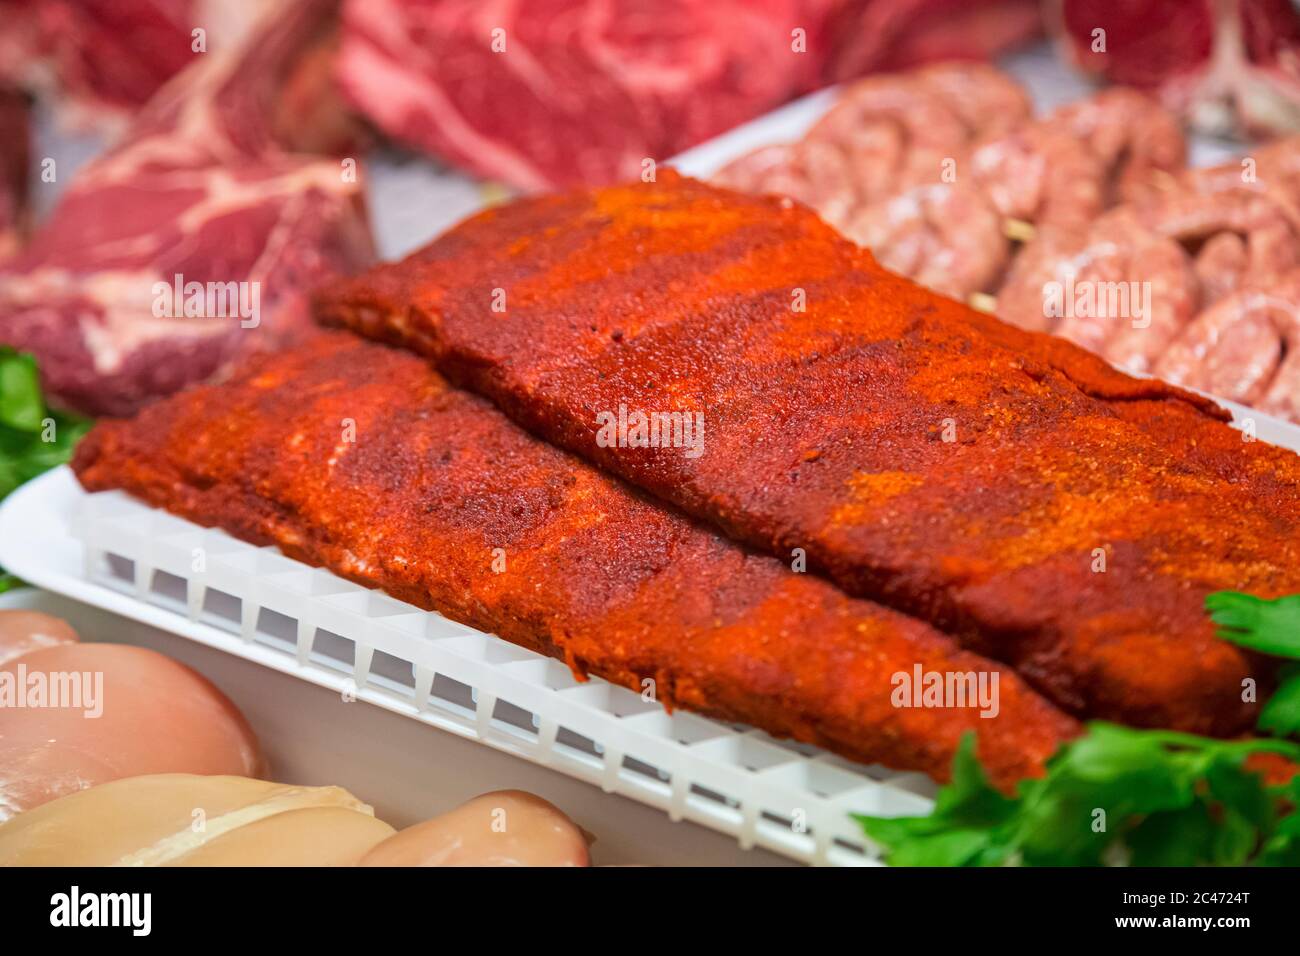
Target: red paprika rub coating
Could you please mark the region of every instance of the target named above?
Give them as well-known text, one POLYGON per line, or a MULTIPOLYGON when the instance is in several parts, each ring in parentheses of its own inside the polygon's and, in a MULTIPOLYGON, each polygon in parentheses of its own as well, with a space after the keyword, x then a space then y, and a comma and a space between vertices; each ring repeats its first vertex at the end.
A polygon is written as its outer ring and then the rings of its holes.
POLYGON ((1253 678, 1266 694, 1272 669, 1215 635, 1202 607, 1205 594, 1228 587, 1270 597, 1300 591, 1300 459, 1286 451, 1241 441, 1214 404, 1161 382, 1132 379, 1065 341, 1013 328, 890 274, 806 209, 788 200, 740 195, 661 172, 658 181, 528 200, 475 216, 407 260, 336 284, 318 298, 318 317, 424 352, 456 383, 487 396, 523 426, 720 527, 733 537, 781 556, 798 547, 847 590, 922 617, 981 654, 1009 663, 1050 700, 1078 715, 1227 736, 1253 726, 1258 704, 1243 699, 1243 682, 1253 678), (702 412, 707 423, 703 455, 690 458, 679 448, 608 447, 597 441, 597 415, 622 405, 644 411, 702 412))
POLYGON ((120 488, 174 513, 284 552, 424 607, 640 691, 642 678, 654 678, 658 701, 820 745, 851 758, 946 778, 961 734, 974 730, 981 761, 1002 787, 1039 772, 1045 759, 1080 727, 1007 669, 967 651, 923 623, 845 594, 812 575, 794 573, 776 559, 754 554, 570 455, 529 436, 483 400, 451 388, 420 358, 339 333, 323 333, 298 349, 254 360, 226 384, 195 388, 145 409, 134 421, 100 422, 80 444, 72 467, 89 490, 120 488), (893 707, 894 673, 931 672, 998 673, 998 715, 983 719, 978 708, 893 707), (343 440, 343 420, 355 421, 355 443, 343 440), (492 570, 495 548, 504 549, 505 571, 492 570))

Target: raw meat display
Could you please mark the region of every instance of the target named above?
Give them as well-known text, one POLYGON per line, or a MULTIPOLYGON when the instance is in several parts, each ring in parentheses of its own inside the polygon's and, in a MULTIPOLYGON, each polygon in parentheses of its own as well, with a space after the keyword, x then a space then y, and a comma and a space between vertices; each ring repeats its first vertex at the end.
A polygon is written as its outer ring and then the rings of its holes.
POLYGON ((795 144, 764 146, 716 172, 713 182, 749 192, 785 195, 801 200, 890 268, 1029 330, 1058 334, 1131 371, 1150 372, 1294 420, 1300 419, 1300 393, 1293 361, 1294 270, 1300 269, 1300 137, 1278 139, 1217 167, 1188 169, 1184 137, 1175 116, 1141 92, 1121 87, 1107 89, 1034 120, 1023 91, 1006 76, 987 66, 950 64, 865 79, 847 88, 826 116, 795 144))
POLYGON ((152 97, 167 80, 209 52, 217 52, 240 41, 261 16, 274 6, 277 0, 0 0, 0 19, 6 24, 0 39, 0 78, 41 92, 56 94, 62 107, 70 107, 78 124, 107 125, 119 123, 152 97))
POLYGON ((870 72, 898 70, 925 63, 956 59, 987 59, 1037 36, 1042 31, 1041 0, 883 0, 850 1, 840 4, 828 32, 833 36, 831 60, 823 79, 835 82, 849 80, 870 72))
POLYGON ((1130 723, 1231 736, 1254 726, 1256 707, 1241 695, 1242 680, 1270 681, 1271 668, 1217 637, 1202 608, 1206 594, 1227 587, 1269 597, 1300 591, 1300 458, 1261 442, 1245 443, 1214 403, 1160 382, 1133 379, 1064 340, 1019 330, 887 272, 799 203, 720 190, 668 173, 655 182, 527 200, 479 214, 406 260, 340 283, 318 300, 322 319, 422 351, 459 385, 484 394, 525 427, 759 548, 784 556, 797 547, 848 591, 910 612, 959 637, 969 649, 1013 666, 1036 689, 1070 712, 1130 723), (598 426, 600 412, 619 409, 701 415, 708 423, 708 454, 692 455, 662 443, 612 441, 598 426))
POLYGON ((1300 267, 1300 138, 1281 139, 1221 166, 1182 171, 1090 222, 1041 231, 1025 246, 997 295, 997 315, 1025 328, 1055 332, 1135 371, 1148 372, 1293 420, 1300 418, 1300 385, 1293 370, 1294 315, 1300 307, 1294 275, 1300 267), (1103 302, 1064 314, 1044 310, 1044 290, 1051 286, 1123 291, 1147 289, 1141 314, 1103 302))
POLYGON ((1300 11, 1290 0, 1144 0, 1120 4, 1110 0, 1051 0, 1047 19, 1063 55, 1088 74, 1153 92, 1161 102, 1208 133, 1238 132, 1265 135, 1300 131, 1300 11))
POLYGON ((806 202, 853 239, 871 247, 884 264, 943 291, 958 295, 986 288, 1003 269, 1010 250, 997 209, 966 176, 945 176, 946 164, 963 163, 972 144, 980 137, 1000 135, 1026 121, 1031 111, 1027 96, 1011 79, 995 69, 977 64, 945 64, 900 74, 866 78, 853 85, 800 142, 763 148, 728 165, 714 177, 720 185, 751 192, 785 194, 806 202))
POLYGON ((238 355, 290 341, 309 325, 306 290, 324 278, 364 265, 373 256, 356 161, 290 155, 276 142, 278 91, 297 54, 318 44, 333 4, 319 0, 301 0, 279 9, 255 31, 255 39, 193 65, 161 90, 138 115, 122 143, 81 172, 22 254, 0 265, 0 341, 35 354, 52 401, 89 413, 126 414, 153 398, 220 372, 238 355))
MULTIPOLYGON (((821 866, 1300 866, 1300 0, 0 0, 0 866, 513 867, 722 861, 754 849, 821 866)), ((99 893, 57 877, 29 915, 53 925, 185 930, 162 885, 99 893)), ((307 939, 314 889, 283 879, 244 908, 307 939)), ((1115 924, 1208 925, 1126 891, 1115 924)), ((1215 923, 1250 925, 1244 891, 1215 923)), ((406 912, 388 890, 353 907, 406 912)))
POLYGON ((493 0, 353 0, 345 3, 340 72, 346 93, 364 114, 386 133, 479 174, 531 192, 559 185, 642 177, 650 160, 661 160, 823 83, 875 69, 908 65, 937 57, 985 57, 1037 33, 1038 15, 1029 2, 1005 2, 980 11, 951 0, 676 0, 649 6, 636 0, 532 0, 525 4, 493 0))
POLYGON ((73 468, 89 490, 119 488, 198 523, 218 526, 248 541, 278 545, 285 553, 565 662, 578 674, 594 673, 661 702, 821 745, 849 758, 946 777, 962 734, 974 731, 983 763, 1000 786, 1037 772, 1059 743, 1079 731, 1077 723, 1031 690, 1012 670, 966 650, 920 621, 846 595, 814 575, 793 573, 784 562, 749 552, 583 462, 526 434, 483 400, 451 388, 418 357, 334 332, 274 355, 258 357, 225 384, 199 387, 150 406, 129 422, 101 422, 79 446, 73 468), (916 669, 997 684, 998 709, 894 706, 895 674, 916 669), (355 423, 355 442, 340 431, 344 418, 355 423))
POLYGON ((805 202, 850 238, 869 248, 883 265, 959 299, 996 290, 1022 242, 1040 228, 1079 228, 1122 199, 1147 193, 1185 164, 1185 142, 1176 121, 1151 100, 1130 90, 1108 90, 1035 121, 1026 94, 1007 74, 980 64, 941 64, 905 73, 866 78, 846 88, 834 107, 797 143, 764 147, 729 164, 713 177, 717 184, 749 192, 786 194, 805 202))
POLYGON ((30 158, 29 108, 26 97, 16 89, 0 86, 0 260, 15 252, 21 243, 27 230, 27 181, 30 158))

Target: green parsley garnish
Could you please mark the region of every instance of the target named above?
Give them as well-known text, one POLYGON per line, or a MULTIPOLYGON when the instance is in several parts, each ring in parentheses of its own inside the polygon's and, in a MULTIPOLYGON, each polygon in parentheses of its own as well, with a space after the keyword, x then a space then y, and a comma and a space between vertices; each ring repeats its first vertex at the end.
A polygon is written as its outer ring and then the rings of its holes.
POLYGON ((1300 746, 1282 740, 1220 740, 1158 730, 1134 730, 1103 722, 1092 722, 1083 736, 1064 745, 1048 762, 1044 777, 1022 781, 1012 798, 991 787, 976 757, 974 734, 965 736, 954 760, 952 782, 939 790, 933 812, 927 817, 888 818, 854 815, 868 837, 885 848, 888 863, 901 866, 1096 865, 1300 865, 1300 776, 1284 786, 1270 787, 1243 763, 1251 753, 1274 752, 1298 761, 1300 746))
MULTIPOLYGON (((933 812, 927 817, 893 818, 856 816, 867 836, 885 848, 890 864, 914 866, 1079 865, 1300 865, 1300 775, 1284 785, 1271 787, 1244 764, 1250 753, 1273 752, 1300 763, 1300 745, 1279 739, 1221 740, 1158 730, 1135 730, 1104 722, 1092 722, 1083 736, 1066 744, 1048 761, 1044 777, 1022 781, 1011 798, 991 787, 976 757, 973 733, 964 738, 954 760, 952 783, 940 788, 933 812)), ((1270 600, 1224 590, 1207 596, 1206 607, 1222 638, 1259 653, 1292 659, 1280 668, 1278 687, 1262 708, 1257 726, 1281 739, 1300 732, 1300 595, 1270 600)))

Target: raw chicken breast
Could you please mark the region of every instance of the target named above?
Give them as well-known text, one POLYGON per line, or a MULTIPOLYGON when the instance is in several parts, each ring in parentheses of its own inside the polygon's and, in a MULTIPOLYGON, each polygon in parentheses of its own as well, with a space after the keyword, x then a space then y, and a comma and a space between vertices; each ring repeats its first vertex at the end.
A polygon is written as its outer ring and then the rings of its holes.
POLYGON ((535 795, 515 790, 504 790, 481 795, 450 812, 408 828, 379 844, 360 861, 365 866, 589 866, 588 844, 583 831, 555 806, 535 795))
POLYGON ((261 775, 265 769, 256 738, 242 715, 218 689, 195 671, 154 651, 125 645, 65 643, 36 650, 0 665, 0 821, 64 795, 119 778, 158 773, 261 775))

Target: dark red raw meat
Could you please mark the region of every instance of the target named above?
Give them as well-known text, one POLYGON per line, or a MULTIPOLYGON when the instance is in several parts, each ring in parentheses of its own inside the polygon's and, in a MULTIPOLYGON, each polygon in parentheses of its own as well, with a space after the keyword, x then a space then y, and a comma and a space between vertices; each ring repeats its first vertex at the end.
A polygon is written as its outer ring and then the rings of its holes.
POLYGON ((26 232, 28 216, 27 201, 30 158, 30 126, 29 103, 26 96, 16 89, 0 86, 0 260, 17 250, 26 232))
POLYGON ((349 0, 345 3, 340 75, 346 94, 382 131, 477 173, 531 192, 574 183, 599 183, 641 177, 649 160, 662 160, 822 84, 871 70, 897 67, 940 57, 985 58, 1039 30, 1037 12, 1030 0, 1008 0, 989 7, 942 0, 537 0, 349 0))
POLYGON ((0 19, 6 24, 0 43, 0 75, 12 82, 59 94, 78 109, 78 118, 99 123, 122 118, 144 104, 166 81, 205 54, 194 50, 193 29, 203 27, 209 53, 237 40, 245 28, 268 6, 266 0, 228 0, 223 4, 207 0, 0 0, 0 19))
POLYGON ((288 154, 275 142, 277 90, 295 56, 318 41, 320 24, 333 13, 331 0, 294 0, 258 26, 248 44, 207 56, 165 86, 140 113, 123 142, 80 173, 26 250, 0 267, 0 341, 34 353, 53 401, 94 414, 127 414, 151 399, 220 372, 239 354, 281 345, 309 327, 306 291, 325 278, 354 270, 373 256, 359 178, 346 161, 288 154), (257 295, 258 315, 248 318, 157 315, 161 288, 175 287, 177 275, 186 283, 242 283, 250 304, 257 295))

